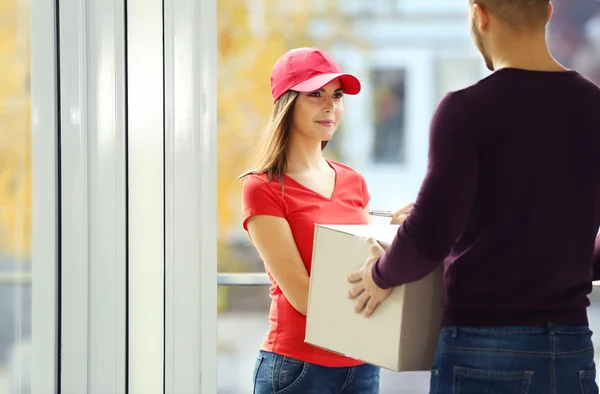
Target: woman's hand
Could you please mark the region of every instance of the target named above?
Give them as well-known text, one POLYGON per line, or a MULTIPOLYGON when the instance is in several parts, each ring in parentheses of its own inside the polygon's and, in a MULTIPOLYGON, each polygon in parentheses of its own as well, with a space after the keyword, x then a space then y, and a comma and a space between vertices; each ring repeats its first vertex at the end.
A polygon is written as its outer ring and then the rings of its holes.
POLYGON ((391 220, 390 224, 399 225, 403 224, 403 223, 408 217, 415 203, 411 203, 407 205, 394 212, 393 216, 391 220))

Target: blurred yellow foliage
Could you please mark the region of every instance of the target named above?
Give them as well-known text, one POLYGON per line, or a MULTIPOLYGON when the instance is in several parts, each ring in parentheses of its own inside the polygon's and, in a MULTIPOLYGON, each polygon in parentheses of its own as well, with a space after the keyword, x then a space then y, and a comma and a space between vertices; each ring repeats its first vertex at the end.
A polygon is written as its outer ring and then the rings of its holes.
POLYGON ((29 81, 30 58, 29 53, 29 3, 16 0, 0 0, 0 92, 0 255, 17 259, 29 257, 31 248, 31 135, 29 81))
MULTIPOLYGON (((345 20, 337 9, 342 0, 218 0, 218 165, 219 227, 220 251, 224 253, 223 242, 227 230, 240 225, 240 188, 233 181, 244 169, 257 133, 261 131, 272 108, 269 79, 273 64, 281 54, 295 47, 317 45, 326 51, 334 42, 346 41, 357 45, 358 41, 350 35, 345 20), (309 31, 311 20, 326 20, 330 36, 320 38, 318 43, 314 42, 309 31)), ((0 254, 16 257, 28 257, 31 246, 31 147, 29 79, 29 4, 15 0, 0 0, 0 132, 0 254)), ((221 261, 228 260, 220 253, 221 261)))
POLYGON ((240 226, 239 220, 241 216, 240 187, 232 182, 244 170, 252 148, 272 109, 272 101, 270 93, 270 74, 275 61, 285 52, 296 47, 317 46, 326 51, 333 43, 344 41, 353 45, 361 45, 359 40, 352 36, 346 20, 339 11, 343 0, 218 0, 218 157, 219 235, 221 239, 232 226, 240 226), (326 22, 328 36, 319 38, 319 42, 315 42, 310 33, 310 22, 318 19, 326 22))
MULTIPOLYGON (((360 45, 360 41, 351 35, 346 20, 338 10, 344 0, 217 0, 218 54, 217 106, 218 116, 218 210, 219 232, 218 258, 219 270, 228 272, 244 270, 228 244, 227 234, 232 228, 241 227, 241 187, 233 182, 245 168, 252 148, 267 120, 273 105, 270 90, 270 76, 273 65, 282 54, 296 47, 317 46, 326 51, 335 43, 343 41, 351 45, 360 45), (317 43, 311 36, 310 23, 318 19, 324 21, 329 33, 327 37, 320 37, 317 43)), ((218 301, 220 311, 227 305, 227 287, 220 287, 218 301)))

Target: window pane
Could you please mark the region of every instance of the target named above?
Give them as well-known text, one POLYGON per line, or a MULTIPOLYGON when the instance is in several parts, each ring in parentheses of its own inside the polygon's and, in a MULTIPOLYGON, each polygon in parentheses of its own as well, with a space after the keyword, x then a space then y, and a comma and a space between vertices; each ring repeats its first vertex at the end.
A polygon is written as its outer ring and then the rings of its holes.
MULTIPOLYGON (((218 124, 219 272, 224 273, 264 272, 262 263, 241 225, 241 187, 233 181, 246 169, 255 143, 272 110, 269 77, 274 63, 281 54, 295 47, 316 46, 331 54, 344 70, 358 76, 364 88, 358 96, 344 98, 345 113, 339 129, 325 150, 326 157, 349 164, 365 176, 376 209, 395 209, 416 197, 427 163, 427 148, 419 142, 427 138, 431 115, 430 111, 448 91, 461 89, 483 78, 485 66, 470 37, 466 5, 454 0, 415 1, 237 0, 218 0, 218 124), (430 102, 421 101, 423 91, 432 93, 430 102), (398 201, 397 207, 385 205, 390 201, 398 201)), ((255 357, 262 339, 268 328, 268 288, 259 286, 219 286, 219 393, 242 393, 250 390, 255 357)), ((600 2, 585 0, 553 0, 556 12, 551 23, 551 45, 557 57, 565 66, 579 68, 584 75, 600 82, 600 53, 600 2)), ((428 373, 408 373, 396 374, 384 371, 382 375, 382 393, 428 393, 428 373)), ((591 297, 590 317, 593 327, 600 325, 599 298, 597 290, 591 297)))
POLYGON ((29 61, 29 1, 2 0, 0 16, 0 129, 0 393, 30 393, 31 280, 31 179, 29 61))
POLYGON ((405 84, 406 74, 404 70, 399 69, 397 70, 372 70, 371 75, 373 92, 373 96, 372 100, 373 104, 375 137, 374 147, 372 155, 374 163, 385 163, 400 164, 405 162, 405 121, 406 117, 405 104, 405 84))
POLYGON ((267 301, 269 291, 268 286, 220 286, 220 291, 225 291, 228 296, 226 308, 220 312, 218 323, 218 394, 235 394, 252 392, 252 374, 256 357, 262 340, 269 326, 268 314, 269 306, 267 301))
POLYGON ((600 2, 584 0, 553 0, 554 11, 549 28, 549 34, 550 48, 555 58, 567 67, 574 68, 597 84, 600 84, 600 40, 600 2))
MULTIPOLYGON (((268 305, 263 300, 268 298, 268 286, 220 286, 229 292, 228 309, 221 312, 218 322, 218 368, 219 372, 218 387, 218 394, 240 394, 252 391, 252 374, 261 341, 268 328, 268 305)), ((408 394, 428 394, 428 373, 416 372, 408 372, 399 374, 383 370, 381 377, 381 393, 408 394)))

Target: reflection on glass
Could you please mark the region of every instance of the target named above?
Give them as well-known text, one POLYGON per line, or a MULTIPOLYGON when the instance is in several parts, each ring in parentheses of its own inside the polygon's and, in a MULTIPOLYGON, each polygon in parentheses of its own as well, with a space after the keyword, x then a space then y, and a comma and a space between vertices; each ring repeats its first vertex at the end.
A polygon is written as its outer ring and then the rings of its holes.
POLYGON ((406 72, 403 70, 373 70, 371 73, 371 80, 373 92, 373 103, 375 135, 372 158, 375 163, 384 163, 401 164, 405 162, 406 153, 405 150, 405 120, 406 116, 405 107, 405 86, 406 72))
POLYGON ((0 0, 0 110, 0 393, 15 394, 30 393, 31 289, 29 281, 31 270, 31 180, 29 62, 29 2, 14 0, 0 0))

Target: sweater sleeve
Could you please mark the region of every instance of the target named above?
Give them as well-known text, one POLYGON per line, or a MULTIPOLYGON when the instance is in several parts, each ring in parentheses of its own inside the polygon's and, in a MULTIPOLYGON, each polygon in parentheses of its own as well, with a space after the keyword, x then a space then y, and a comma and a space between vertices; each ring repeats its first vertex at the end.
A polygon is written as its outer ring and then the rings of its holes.
POLYGON ((428 170, 410 215, 400 228, 395 238, 385 253, 373 265, 373 279, 380 288, 388 288, 419 280, 434 270, 449 253, 465 227, 473 205, 477 189, 478 169, 478 140, 475 127, 469 121, 459 92, 453 92, 444 97, 433 116, 430 132, 428 170))
POLYGON ((600 280, 600 234, 596 239, 594 252, 593 257, 593 281, 600 280))

